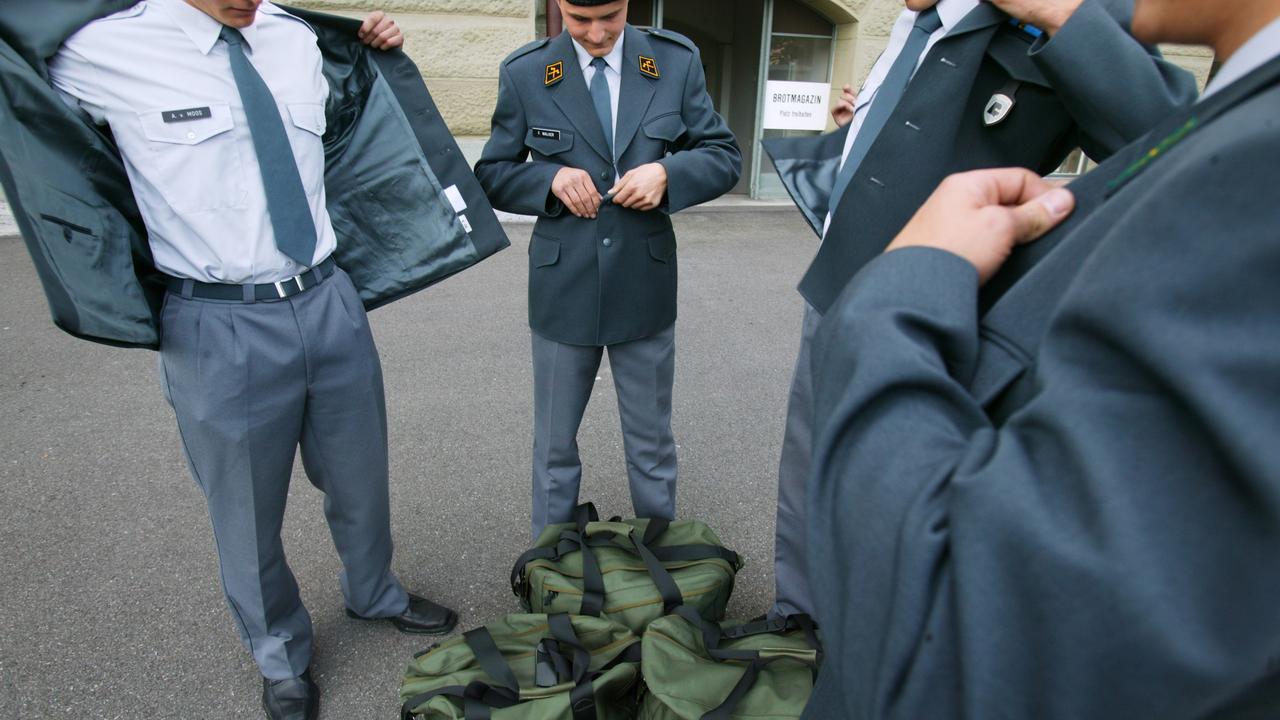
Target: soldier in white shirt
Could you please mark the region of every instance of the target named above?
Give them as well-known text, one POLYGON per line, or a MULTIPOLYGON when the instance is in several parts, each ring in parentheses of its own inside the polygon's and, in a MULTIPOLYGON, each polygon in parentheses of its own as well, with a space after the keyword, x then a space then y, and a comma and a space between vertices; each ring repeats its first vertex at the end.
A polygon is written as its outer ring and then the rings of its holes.
MULTIPOLYGON (((387 619, 401 631, 437 634, 451 631, 458 617, 448 609, 406 592, 392 572, 385 405, 380 364, 359 294, 330 257, 336 242, 325 204, 325 105, 329 91, 315 34, 305 22, 264 0, 149 0, 85 26, 67 41, 50 64, 51 80, 68 101, 110 129, 125 163, 158 269, 170 276, 162 317, 161 374, 165 394, 173 407, 192 474, 207 497, 226 596, 244 642, 264 677, 263 705, 270 718, 310 719, 318 716, 319 692, 309 674, 313 629, 281 545, 280 531, 294 457, 299 444, 309 480, 326 494, 325 511, 344 569, 340 578, 349 615, 366 619, 387 619)), ((378 11, 359 28, 360 39, 378 50, 399 47, 404 38, 394 22, 378 11)))

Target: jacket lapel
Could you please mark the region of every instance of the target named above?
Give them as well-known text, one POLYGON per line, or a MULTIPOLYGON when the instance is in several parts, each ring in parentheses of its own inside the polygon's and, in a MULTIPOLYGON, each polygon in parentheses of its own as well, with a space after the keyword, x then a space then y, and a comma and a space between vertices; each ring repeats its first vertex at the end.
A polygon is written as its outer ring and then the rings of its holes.
POLYGON ((618 158, 622 157, 638 130, 655 92, 654 83, 661 82, 660 78, 651 78, 640 72, 640 57, 655 58, 646 34, 628 24, 625 30, 618 117, 616 122, 615 143, 618 158))
POLYGON ((564 79, 549 88, 553 100, 576 130, 598 154, 612 165, 613 161, 608 150, 608 145, 593 104, 574 48, 568 32, 562 32, 550 46, 547 58, 549 62, 562 61, 564 68, 564 79))
POLYGON ((948 39, 985 29, 1009 21, 1010 16, 989 2, 980 2, 972 11, 963 17, 959 23, 949 32, 944 39, 948 39))

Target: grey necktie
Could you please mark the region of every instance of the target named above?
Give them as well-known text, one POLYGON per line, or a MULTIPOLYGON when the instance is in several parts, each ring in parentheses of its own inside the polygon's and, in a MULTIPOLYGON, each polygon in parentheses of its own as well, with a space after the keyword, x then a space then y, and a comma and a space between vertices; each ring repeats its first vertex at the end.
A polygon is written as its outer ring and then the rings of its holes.
POLYGON ((306 267, 312 266, 317 240, 315 224, 293 153, 276 101, 266 83, 250 63, 243 50, 244 39, 238 30, 224 26, 219 37, 227 43, 232 73, 242 101, 264 185, 268 211, 277 247, 285 255, 306 267))
POLYGON ((830 212, 834 213, 855 172, 901 99, 930 38, 942 25, 936 5, 919 13, 916 21, 899 55, 886 75, 875 96, 835 182, 828 207, 830 212))
POLYGON ((590 63, 595 72, 590 84, 590 93, 607 142, 611 160, 614 160, 614 138, 611 95, 605 70, 608 66, 604 58, 596 57, 590 63))

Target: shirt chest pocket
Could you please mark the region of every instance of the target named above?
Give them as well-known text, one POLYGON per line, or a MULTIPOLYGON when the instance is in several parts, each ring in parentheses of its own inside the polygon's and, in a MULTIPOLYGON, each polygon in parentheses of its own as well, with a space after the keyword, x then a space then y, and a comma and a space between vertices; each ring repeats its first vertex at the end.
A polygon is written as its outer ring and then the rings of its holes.
POLYGON ((248 195, 243 164, 234 136, 235 123, 228 105, 192 103, 181 108, 140 112, 138 117, 149 152, 134 162, 140 172, 154 185, 175 212, 193 212, 246 207, 248 195))
POLYGON ((287 105, 289 118, 292 122, 287 124, 290 137, 302 182, 308 193, 313 195, 318 193, 323 186, 325 167, 323 139, 327 126, 324 105, 319 103, 292 103, 287 105))

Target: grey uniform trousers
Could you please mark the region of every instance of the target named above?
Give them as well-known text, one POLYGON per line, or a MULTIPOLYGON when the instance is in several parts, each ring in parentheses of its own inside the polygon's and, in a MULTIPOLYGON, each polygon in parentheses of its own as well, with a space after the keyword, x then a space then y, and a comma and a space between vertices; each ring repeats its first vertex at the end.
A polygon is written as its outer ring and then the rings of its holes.
MULTIPOLYGON (((674 519, 677 472, 676 448, 670 427, 674 370, 674 325, 651 337, 607 346, 618 401, 631 497, 636 516, 674 519)), ((576 436, 594 386, 604 347, 578 346, 556 342, 532 333, 535 405, 532 480, 532 532, 535 540, 548 524, 568 522, 577 503, 582 471, 576 436)))
POLYGON ((814 397, 810 355, 812 342, 823 317, 806 302, 799 350, 791 387, 779 467, 778 498, 775 537, 775 603, 770 612, 774 617, 800 613, 815 615, 807 571, 807 540, 806 487, 812 462, 814 397))
POLYGON ((280 533, 295 454, 299 444, 308 480, 325 494, 325 514, 343 566, 340 581, 348 608, 371 618, 399 614, 407 608, 408 595, 390 570, 392 546, 390 531, 386 418, 380 362, 361 302, 348 277, 339 269, 324 282, 286 300, 250 303, 202 300, 170 292, 162 314, 161 370, 165 393, 173 407, 190 470, 207 499, 225 595, 243 641, 268 679, 299 676, 311 663, 312 627, 282 547, 280 533))

